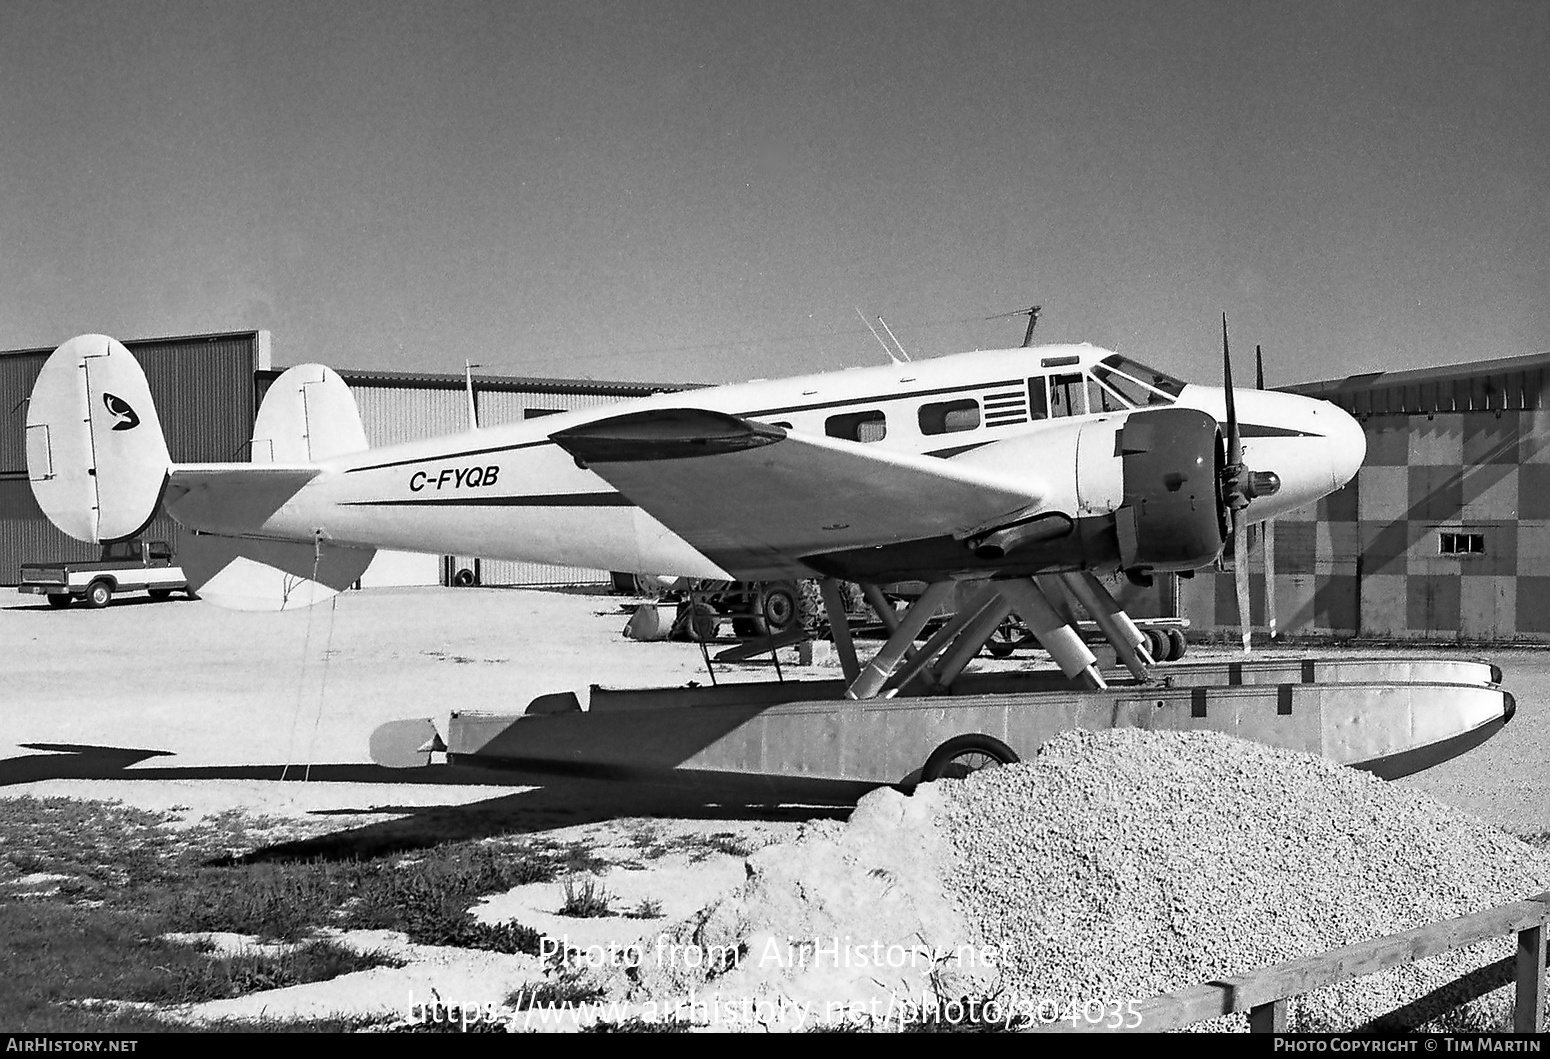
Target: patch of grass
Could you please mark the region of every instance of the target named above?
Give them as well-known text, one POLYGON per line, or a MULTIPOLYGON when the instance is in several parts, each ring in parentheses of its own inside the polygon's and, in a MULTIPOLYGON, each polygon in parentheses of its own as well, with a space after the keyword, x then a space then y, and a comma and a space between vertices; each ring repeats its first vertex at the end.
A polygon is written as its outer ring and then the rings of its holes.
POLYGON ((513 992, 506 999, 507 1006, 518 1010, 541 1009, 565 1009, 600 1000, 606 995, 604 988, 589 978, 584 972, 573 971, 563 973, 536 985, 527 986, 513 992))
POLYGON ((578 886, 573 878, 567 878, 564 884, 564 900, 557 914, 580 918, 607 917, 615 914, 610 907, 613 899, 595 878, 589 876, 578 886))
POLYGON ((0 844, 0 883, 35 873, 66 876, 59 888, 63 896, 91 899, 104 897, 123 888, 159 881, 172 874, 170 862, 186 844, 166 823, 175 818, 127 807, 117 803, 84 802, 71 799, 25 797, 5 800, 3 840, 0 844))
MULTIPOLYGON (((5 987, 0 989, 0 1025, 33 1032, 137 1032, 167 1029, 169 1025, 145 1012, 85 1004, 94 1000, 182 1003, 234 996, 260 989, 319 980, 389 962, 378 955, 361 956, 324 941, 279 956, 248 955, 218 958, 186 944, 162 939, 168 923, 156 914, 37 901, 0 902, 0 965, 6 968, 5 987)), ((254 1029, 251 1021, 238 1028, 254 1029)))
POLYGON ((660 918, 663 914, 661 901, 651 898, 642 898, 633 909, 625 913, 629 918, 646 919, 653 919, 660 918))
POLYGON ((266 862, 202 868, 180 888, 164 895, 167 912, 193 930, 227 930, 286 940, 303 937, 321 927, 401 930, 414 942, 537 954, 539 934, 515 924, 489 925, 475 921, 468 910, 481 897, 530 883, 550 881, 570 856, 569 850, 533 855, 530 850, 477 843, 453 843, 413 856, 402 855, 374 861, 316 859, 302 862, 266 862))
POLYGON ((590 1025, 579 1028, 581 1033, 687 1033, 697 1028, 695 1024, 681 1020, 648 1020, 637 1017, 619 1022, 598 1021, 590 1025))
POLYGON ((292 950, 274 954, 248 951, 221 955, 206 955, 191 967, 184 963, 168 968, 167 978, 133 999, 161 1003, 190 1003, 241 996, 255 992, 311 982, 331 980, 342 975, 381 966, 403 967, 403 961, 383 953, 361 954, 324 939, 301 945, 292 950))
MULTIPOLYGON (((520 923, 480 924, 468 911, 483 896, 604 865, 586 845, 548 841, 464 840, 366 859, 329 857, 313 842, 271 845, 259 856, 241 856, 291 826, 284 821, 254 820, 233 812, 185 826, 177 816, 145 812, 113 803, 26 797, 6 799, 0 821, 0 965, 8 971, 0 986, 0 1025, 33 1031, 132 1032, 168 1028, 152 1015, 110 1002, 172 1003, 212 999, 332 977, 387 962, 382 956, 359 956, 332 943, 313 942, 281 955, 216 956, 161 936, 179 932, 226 931, 300 942, 324 928, 399 929, 415 942, 538 955, 543 936, 520 923), (287 859, 281 851, 292 845, 309 851, 307 859, 287 859), (29 874, 59 878, 33 886, 19 885, 29 874)), ((313 1028, 354 1029, 371 1020, 310 1023, 313 1028)), ((243 1021, 230 1028, 248 1030, 269 1025, 243 1021)))

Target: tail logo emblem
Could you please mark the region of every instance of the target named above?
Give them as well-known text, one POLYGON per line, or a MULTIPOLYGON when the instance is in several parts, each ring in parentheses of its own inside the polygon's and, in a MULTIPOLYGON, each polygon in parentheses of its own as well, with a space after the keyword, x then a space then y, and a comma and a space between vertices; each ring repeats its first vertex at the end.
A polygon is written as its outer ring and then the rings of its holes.
POLYGON ((120 397, 104 391, 103 396, 104 405, 109 413, 116 421, 111 429, 115 431, 132 429, 140 424, 140 419, 131 406, 120 397))

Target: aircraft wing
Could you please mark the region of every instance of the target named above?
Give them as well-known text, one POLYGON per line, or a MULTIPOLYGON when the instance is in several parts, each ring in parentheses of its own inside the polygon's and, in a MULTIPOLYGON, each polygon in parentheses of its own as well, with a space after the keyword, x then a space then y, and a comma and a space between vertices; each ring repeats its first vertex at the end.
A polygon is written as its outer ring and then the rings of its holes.
POLYGON ((1004 521, 1038 501, 1037 488, 944 460, 886 451, 874 446, 804 434, 718 412, 696 409, 661 409, 616 416, 557 431, 551 438, 581 463, 722 567, 743 580, 812 575, 802 556, 942 536, 959 536, 1004 521))

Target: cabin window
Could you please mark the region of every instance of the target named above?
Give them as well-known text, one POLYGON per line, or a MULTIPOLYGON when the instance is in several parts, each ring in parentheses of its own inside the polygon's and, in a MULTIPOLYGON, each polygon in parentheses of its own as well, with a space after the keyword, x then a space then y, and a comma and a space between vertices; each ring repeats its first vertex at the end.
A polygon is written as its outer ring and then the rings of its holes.
POLYGON ((921 406, 918 413, 921 434, 933 435, 977 429, 981 422, 979 403, 971 398, 953 401, 932 403, 921 406))
POLYGON ((149 545, 149 557, 154 560, 171 558, 171 548, 165 543, 156 542, 149 545))
POLYGON ((1089 411, 1094 413, 1124 411, 1132 406, 1113 392, 1102 385, 1095 379, 1089 377, 1087 386, 1089 411))
POLYGON ((1029 419, 1034 420, 1049 418, 1049 407, 1045 377, 1030 378, 1028 384, 1029 408, 1029 419))
POLYGON ((1085 389, 1086 385, 1086 377, 1079 374, 1053 376, 1050 380, 1051 414, 1056 417, 1062 417, 1086 414, 1087 410, 1085 389))
POLYGON ((879 409, 829 416, 825 422, 825 433, 829 436, 864 443, 880 442, 886 435, 886 415, 879 409))
POLYGON ((1443 555, 1483 555, 1485 551, 1485 534, 1442 530, 1439 534, 1439 553, 1443 555))
POLYGON ((1123 356, 1116 354, 1105 358, 1093 371, 1094 375, 1137 406, 1173 403, 1180 395, 1186 383, 1172 376, 1123 356))

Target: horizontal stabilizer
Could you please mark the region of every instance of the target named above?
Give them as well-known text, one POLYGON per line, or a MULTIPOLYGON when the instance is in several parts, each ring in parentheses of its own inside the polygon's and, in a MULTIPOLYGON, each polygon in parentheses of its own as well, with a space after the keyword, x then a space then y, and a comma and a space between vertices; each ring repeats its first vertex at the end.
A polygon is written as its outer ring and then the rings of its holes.
POLYGON ((447 749, 431 719, 405 719, 386 723, 376 728, 370 736, 369 749, 371 760, 378 765, 388 768, 413 768, 430 765, 431 753, 447 749))
POLYGON ((183 525, 209 532, 236 536, 259 532, 265 521, 320 472, 318 467, 259 464, 206 464, 174 467, 166 487, 165 509, 183 525))
POLYGON ((40 508, 64 533, 86 542, 114 541, 139 534, 154 516, 171 461, 144 373, 126 347, 106 335, 79 335, 60 346, 48 358, 35 381, 29 401, 26 422, 26 450, 30 484, 40 508))
POLYGON ((184 535, 178 555, 190 587, 204 599, 231 610, 278 611, 299 609, 327 600, 359 579, 375 555, 375 549, 343 546, 324 541, 312 542, 233 537, 207 533, 193 533, 184 535))
POLYGON ((1024 481, 939 459, 891 451, 856 442, 797 433, 784 428, 699 409, 663 409, 617 416, 554 432, 552 440, 727 571, 745 580, 803 575, 802 556, 969 532, 1020 512, 1040 499, 1032 473, 1024 481))

